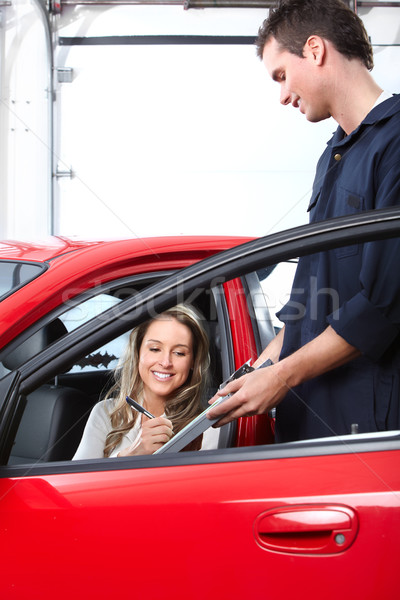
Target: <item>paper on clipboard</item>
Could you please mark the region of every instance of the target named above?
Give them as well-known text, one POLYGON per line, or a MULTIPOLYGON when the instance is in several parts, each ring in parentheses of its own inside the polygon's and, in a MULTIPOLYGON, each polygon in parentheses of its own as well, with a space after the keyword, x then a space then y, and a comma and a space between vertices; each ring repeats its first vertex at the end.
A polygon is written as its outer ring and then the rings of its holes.
MULTIPOLYGON (((201 434, 215 423, 223 417, 220 416, 210 420, 207 415, 209 411, 225 401, 231 394, 218 398, 214 403, 208 407, 165 444, 153 454, 160 454, 168 452, 177 452, 181 450, 201 434)), ((231 381, 240 377, 245 374, 255 370, 249 364, 250 361, 247 361, 225 381, 220 385, 220 389, 224 387, 231 381)), ((261 368, 273 364, 269 359, 257 368, 261 368)))

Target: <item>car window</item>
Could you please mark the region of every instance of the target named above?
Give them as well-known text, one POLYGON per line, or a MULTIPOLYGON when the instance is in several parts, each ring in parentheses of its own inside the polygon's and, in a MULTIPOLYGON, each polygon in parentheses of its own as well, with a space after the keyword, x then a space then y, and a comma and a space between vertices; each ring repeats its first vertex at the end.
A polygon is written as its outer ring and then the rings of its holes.
MULTIPOLYGON (((72 373, 77 372, 104 371, 113 369, 117 366, 118 360, 125 348, 129 337, 129 331, 101 347, 93 353, 83 357, 76 362, 68 371, 72 373)), ((69 309, 60 316, 60 320, 65 326, 68 332, 72 331, 91 319, 120 303, 121 299, 112 295, 104 293, 101 293, 92 297, 69 309)))
POLYGON ((262 291, 265 297, 275 331, 278 332, 282 325, 276 314, 286 303, 289 299, 292 285, 298 261, 298 259, 294 259, 279 263, 271 268, 259 270, 258 274, 262 291))
MULTIPOLYGON (((59 371, 57 375, 29 393, 27 397, 27 404, 20 423, 12 450, 9 464, 15 465, 36 462, 50 462, 62 460, 71 460, 81 440, 85 424, 94 405, 104 398, 114 383, 113 371, 124 353, 132 327, 127 319, 125 325, 127 329, 122 335, 118 335, 89 353, 76 358, 73 365, 59 371), (48 442, 57 439, 55 443, 48 442)), ((203 323, 210 341, 210 379, 204 403, 211 397, 225 377, 233 371, 230 331, 222 293, 204 289, 192 299, 192 303, 204 318, 203 323)), ((82 326, 90 327, 90 320, 121 304, 123 300, 105 291, 69 308, 49 324, 60 322, 66 331, 65 336, 72 335, 82 326)), ((228 430, 221 436, 222 444, 227 444, 232 435, 228 430)), ((218 433, 216 439, 218 444, 218 433)))
POLYGON ((17 262, 1 260, 0 263, 0 300, 13 292, 23 285, 39 276, 42 272, 46 270, 46 265, 24 262, 17 262))
MULTIPOLYGON (((44 322, 33 327, 31 335, 23 334, 21 339, 16 339, 0 356, 0 378, 9 372, 15 369, 64 335, 75 330, 97 316, 118 305, 123 300, 136 294, 146 286, 160 278, 160 274, 147 273, 116 281, 110 285, 92 289, 80 295, 67 300, 53 312, 51 316, 45 317, 44 322)), ((119 357, 127 341, 127 335, 123 335, 118 339, 114 340, 97 351, 79 359, 77 363, 70 366, 68 370, 72 372, 104 371, 115 368, 119 357)), ((170 272, 161 274, 164 276, 170 272)))

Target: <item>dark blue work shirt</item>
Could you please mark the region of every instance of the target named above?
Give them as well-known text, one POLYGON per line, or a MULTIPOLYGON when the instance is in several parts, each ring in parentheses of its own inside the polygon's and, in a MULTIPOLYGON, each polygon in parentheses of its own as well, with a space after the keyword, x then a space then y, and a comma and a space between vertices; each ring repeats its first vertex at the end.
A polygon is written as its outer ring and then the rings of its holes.
MULTIPOLYGON (((277 316, 286 324, 281 358, 286 357, 323 332, 329 325, 350 344, 361 350, 362 356, 343 366, 300 385, 287 395, 277 409, 276 441, 286 441, 351 433, 352 425, 357 424, 359 433, 400 428, 400 239, 392 239, 348 246, 303 257, 299 261, 290 299, 277 316)), ((395 95, 375 107, 356 130, 347 137, 339 126, 318 163, 309 209, 311 222, 400 204, 400 95, 395 95)))

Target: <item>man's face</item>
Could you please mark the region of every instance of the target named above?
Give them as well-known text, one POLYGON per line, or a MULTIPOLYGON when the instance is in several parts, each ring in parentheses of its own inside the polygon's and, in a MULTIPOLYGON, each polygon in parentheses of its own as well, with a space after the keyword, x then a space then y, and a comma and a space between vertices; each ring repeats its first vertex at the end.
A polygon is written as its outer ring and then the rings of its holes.
POLYGON ((322 73, 318 59, 308 46, 304 46, 304 59, 281 48, 275 38, 271 38, 266 44, 263 53, 263 62, 273 80, 279 83, 281 87, 280 102, 284 105, 292 104, 295 108, 299 108, 300 112, 304 114, 309 121, 316 122, 331 117, 325 97, 322 73))

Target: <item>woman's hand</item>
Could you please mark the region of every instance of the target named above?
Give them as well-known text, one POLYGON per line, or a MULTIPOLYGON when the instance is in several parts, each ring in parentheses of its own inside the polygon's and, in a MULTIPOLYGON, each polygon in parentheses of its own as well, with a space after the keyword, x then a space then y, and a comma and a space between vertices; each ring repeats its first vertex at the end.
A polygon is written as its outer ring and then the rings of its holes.
POLYGON ((140 437, 131 445, 118 453, 118 457, 129 456, 148 455, 153 453, 171 439, 173 434, 171 421, 164 417, 157 417, 152 420, 142 416, 142 429, 140 437))

